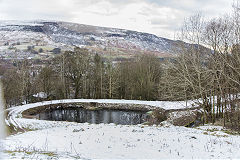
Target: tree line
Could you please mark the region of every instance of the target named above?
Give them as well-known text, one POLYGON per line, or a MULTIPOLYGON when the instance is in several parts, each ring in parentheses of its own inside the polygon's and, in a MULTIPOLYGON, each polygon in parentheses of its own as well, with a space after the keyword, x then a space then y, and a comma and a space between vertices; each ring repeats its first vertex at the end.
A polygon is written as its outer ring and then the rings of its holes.
POLYGON ((2 78, 4 85, 6 102, 10 105, 15 105, 21 102, 29 103, 38 100, 33 95, 43 91, 46 95, 48 100, 57 99, 79 98, 98 99, 128 99, 151 100, 155 100, 159 99, 159 83, 162 72, 162 65, 157 56, 151 55, 142 55, 138 56, 133 60, 129 60, 116 63, 103 58, 98 54, 94 54, 86 49, 77 47, 72 51, 67 51, 62 54, 57 56, 42 67, 36 69, 35 65, 27 60, 21 61, 16 64, 16 67, 14 67, 5 71, 2 78))

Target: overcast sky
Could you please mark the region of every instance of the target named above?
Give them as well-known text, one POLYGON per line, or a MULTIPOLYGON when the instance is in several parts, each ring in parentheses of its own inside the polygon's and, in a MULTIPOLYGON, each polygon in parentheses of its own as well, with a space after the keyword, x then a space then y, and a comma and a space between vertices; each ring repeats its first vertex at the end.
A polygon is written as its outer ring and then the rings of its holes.
POLYGON ((119 28, 127 29, 151 33, 164 37, 173 39, 175 31, 179 28, 185 18, 197 12, 202 12, 207 17, 215 17, 227 13, 231 13, 233 0, 0 0, 0 20, 31 20, 35 19, 50 20, 59 20, 79 23, 100 26, 119 28))

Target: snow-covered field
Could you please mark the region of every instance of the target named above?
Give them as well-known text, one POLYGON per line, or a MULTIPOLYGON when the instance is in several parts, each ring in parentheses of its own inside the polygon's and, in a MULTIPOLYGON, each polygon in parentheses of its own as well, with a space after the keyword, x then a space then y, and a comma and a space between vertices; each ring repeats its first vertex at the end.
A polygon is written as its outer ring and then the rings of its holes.
MULTIPOLYGON (((199 159, 206 158, 210 159, 223 158, 240 158, 240 136, 234 135, 230 135, 222 131, 222 127, 210 126, 204 126, 196 128, 177 127, 165 122, 158 126, 152 126, 138 125, 134 126, 126 125, 104 124, 95 124, 67 122, 48 121, 32 119, 25 119, 18 115, 24 110, 39 105, 42 103, 35 103, 13 108, 10 112, 10 121, 15 121, 24 128, 29 128, 28 132, 16 134, 8 137, 4 140, 5 148, 4 158, 9 159, 18 159, 22 158, 33 159, 45 159, 49 158, 60 159, 142 159, 168 159, 172 158, 179 159, 199 159)), ((144 104, 148 101, 102 100, 61 100, 65 103, 71 103, 74 101, 96 101, 106 103, 131 103, 144 104)), ((167 109, 176 107, 177 103, 171 107, 171 102, 168 107, 165 101, 164 103, 167 109)), ((53 101, 49 102, 43 102, 42 104, 54 103, 64 103, 59 101, 53 101)), ((148 102, 159 107, 162 102, 148 102)))
POLYGON ((54 122, 62 127, 56 127, 46 125, 46 129, 43 129, 10 136, 5 141, 5 148, 8 152, 6 153, 5 158, 29 158, 38 156, 42 158, 46 156, 58 158, 58 157, 97 159, 158 159, 163 158, 167 159, 172 158, 182 158, 186 159, 195 158, 240 158, 240 154, 239 150, 240 146, 240 137, 229 135, 220 131, 205 131, 206 127, 203 129, 196 129, 172 126, 167 127, 153 126, 144 126, 140 125, 136 126, 126 126, 110 124, 101 124, 97 125, 93 124, 83 124, 60 122, 54 122), (40 154, 42 153, 50 153, 48 154, 40 154), (55 156, 51 156, 53 152, 55 156))

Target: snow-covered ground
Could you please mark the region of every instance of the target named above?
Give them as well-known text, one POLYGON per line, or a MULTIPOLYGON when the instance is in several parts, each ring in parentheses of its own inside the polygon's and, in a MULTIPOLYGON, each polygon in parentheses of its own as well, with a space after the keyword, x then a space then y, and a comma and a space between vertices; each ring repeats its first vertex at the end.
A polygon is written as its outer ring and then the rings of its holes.
MULTIPOLYGON (((60 101, 51 101, 25 105, 13 108, 10 112, 10 121, 14 121, 29 131, 24 133, 20 133, 8 137, 4 140, 5 148, 4 158, 20 159, 21 158, 34 159, 39 158, 45 159, 49 158, 60 159, 126 159, 168 159, 172 158, 179 159, 214 158, 240 158, 240 136, 226 134, 222 131, 223 127, 209 126, 204 126, 197 128, 176 127, 166 122, 162 122, 160 126, 132 125, 96 124, 66 122, 48 121, 32 119, 23 119, 20 114, 23 110, 43 104, 60 103, 84 102, 121 103, 148 104, 160 107, 163 102, 134 101, 118 100, 62 100, 60 101)), ((181 104, 181 102, 170 103, 164 102, 165 109, 171 109, 177 107, 176 104, 181 104)))
POLYGON ((70 158, 105 159, 157 159, 182 158, 186 159, 195 158, 240 158, 240 154, 239 150, 240 146, 240 137, 238 136, 229 135, 220 131, 206 131, 206 126, 202 129, 196 129, 172 126, 167 127, 149 126, 137 125, 139 126, 127 126, 111 124, 82 124, 62 122, 53 122, 61 127, 53 127, 53 125, 45 125, 46 129, 32 131, 8 137, 5 141, 5 150, 9 151, 5 155, 6 158, 30 158, 34 156, 47 156, 48 154, 40 154, 43 153, 52 153, 55 155, 50 154, 49 157, 62 157, 63 158, 67 156, 70 158))

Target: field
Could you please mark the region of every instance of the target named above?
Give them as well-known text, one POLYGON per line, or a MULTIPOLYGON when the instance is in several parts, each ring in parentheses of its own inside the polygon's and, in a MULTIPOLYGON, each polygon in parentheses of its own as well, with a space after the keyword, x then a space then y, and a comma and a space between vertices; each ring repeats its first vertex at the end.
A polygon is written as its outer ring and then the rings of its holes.
MULTIPOLYGON (((240 136, 232 133, 222 127, 210 125, 207 125, 194 128, 190 128, 178 126, 174 126, 165 120, 159 125, 148 126, 146 125, 126 125, 104 124, 96 124, 68 122, 49 121, 32 119, 21 118, 21 112, 26 109, 42 104, 59 103, 57 100, 50 102, 42 102, 13 108, 10 112, 11 117, 9 118, 8 122, 22 128, 24 132, 9 136, 4 141, 5 147, 4 158, 17 159, 25 158, 32 159, 62 159, 66 158, 75 159, 157 159, 162 158, 167 159, 171 158, 178 159, 214 159, 219 158, 224 159, 228 158, 232 159, 240 157, 239 149, 240 145, 240 136)), ((166 109, 183 107, 181 102, 172 103, 163 103, 159 101, 151 104, 157 106, 171 106, 166 109)), ((130 103, 130 101, 119 100, 111 100, 107 103, 119 102, 117 103, 130 103)), ((77 101, 94 101, 92 100, 65 100, 66 102, 77 101)), ((133 103, 147 103, 147 101, 131 101, 133 103)), ((105 100, 98 100, 104 102, 108 102, 105 100)))

